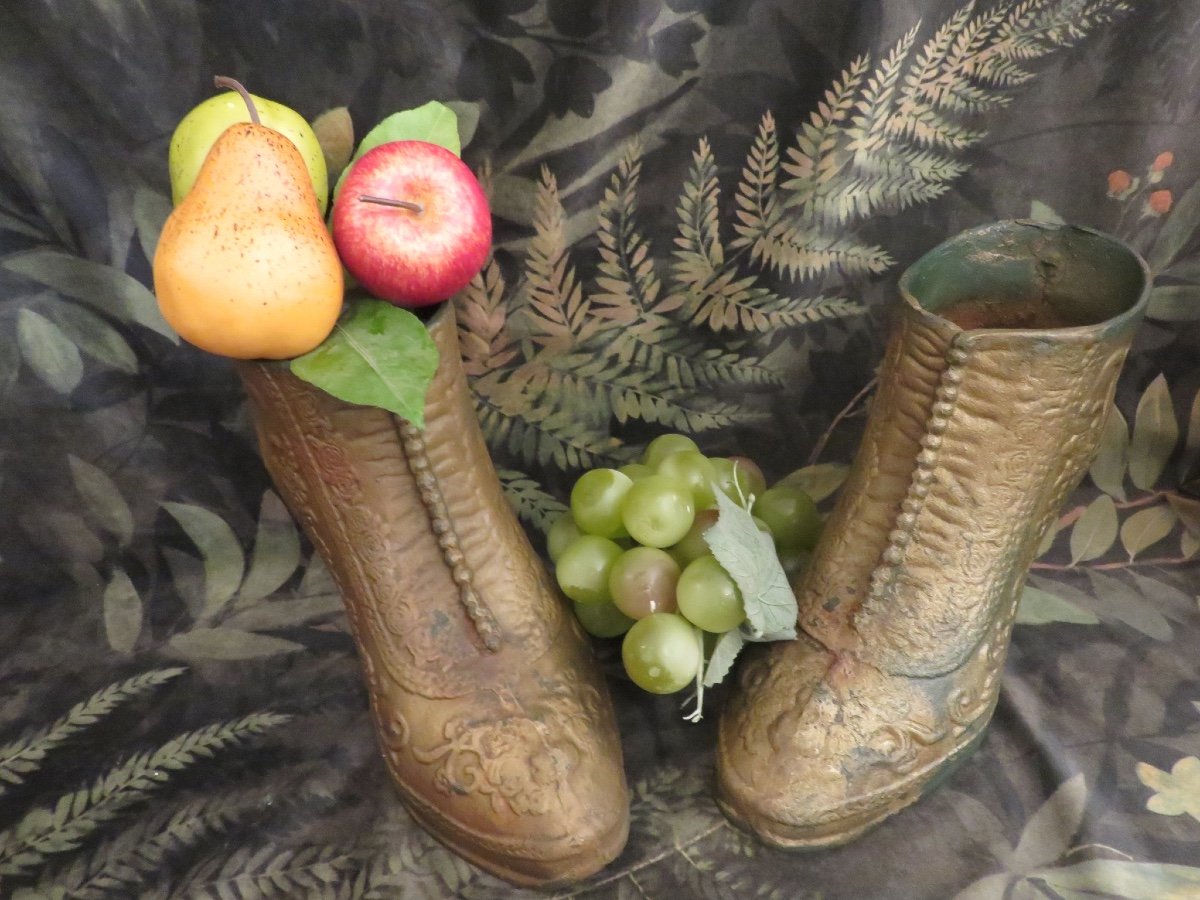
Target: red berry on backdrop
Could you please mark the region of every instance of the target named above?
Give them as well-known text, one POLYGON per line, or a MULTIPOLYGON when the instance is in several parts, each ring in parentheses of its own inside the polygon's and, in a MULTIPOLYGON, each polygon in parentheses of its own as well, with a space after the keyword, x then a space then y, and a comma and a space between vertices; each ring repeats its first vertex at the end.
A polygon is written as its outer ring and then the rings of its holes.
POLYGON ((1171 208, 1173 200, 1171 191, 1165 189, 1152 192, 1147 201, 1147 206, 1151 213, 1155 215, 1165 215, 1171 208))

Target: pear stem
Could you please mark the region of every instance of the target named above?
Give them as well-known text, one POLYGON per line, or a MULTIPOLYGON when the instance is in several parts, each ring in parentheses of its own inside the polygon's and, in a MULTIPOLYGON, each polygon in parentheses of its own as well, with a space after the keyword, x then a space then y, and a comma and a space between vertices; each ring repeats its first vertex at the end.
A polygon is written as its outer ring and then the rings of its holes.
POLYGON ((406 209, 418 213, 423 213, 423 208, 421 204, 414 202, 370 195, 359 194, 357 198, 360 202, 365 202, 398 208, 406 209))
POLYGON ((218 75, 214 77, 214 82, 215 86, 225 88, 236 91, 240 95, 247 106, 252 123, 256 125, 260 125, 261 121, 252 97, 242 84, 230 77, 218 75))

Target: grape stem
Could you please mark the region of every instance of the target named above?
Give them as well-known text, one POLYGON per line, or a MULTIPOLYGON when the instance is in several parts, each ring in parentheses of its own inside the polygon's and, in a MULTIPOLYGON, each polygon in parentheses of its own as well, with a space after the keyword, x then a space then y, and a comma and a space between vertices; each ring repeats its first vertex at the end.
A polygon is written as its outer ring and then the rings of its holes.
POLYGON ((702 720, 703 712, 704 684, 705 665, 703 632, 697 626, 692 626, 694 635, 700 649, 699 660, 697 665, 696 680, 695 708, 691 713, 684 716, 685 720, 696 724, 702 720))

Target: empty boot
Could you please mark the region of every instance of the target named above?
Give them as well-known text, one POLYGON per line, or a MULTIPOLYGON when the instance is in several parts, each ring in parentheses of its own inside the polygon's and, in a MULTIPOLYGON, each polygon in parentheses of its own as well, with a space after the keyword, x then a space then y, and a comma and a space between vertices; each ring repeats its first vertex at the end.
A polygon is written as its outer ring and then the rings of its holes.
POLYGON ((777 846, 809 848, 844 843, 913 802, 973 746, 992 716, 1021 587, 1047 528, 1090 463, 1128 346, 1144 310, 1150 277, 1141 261, 1119 242, 1088 230, 1010 221, 967 232, 929 252, 901 277, 898 321, 890 338, 861 446, 808 570, 797 584, 799 640, 762 647, 746 661, 719 726, 718 799, 728 816, 777 846))
POLYGON ((577 880, 599 869, 619 853, 628 835, 628 799, 614 710, 584 634, 561 602, 505 498, 479 429, 459 355, 453 308, 445 303, 428 326, 441 358, 428 394, 424 431, 381 409, 349 405, 292 376, 286 365, 254 362, 241 365, 267 467, 281 494, 330 568, 344 599, 364 672, 382 753, 406 806, 426 829, 462 856, 512 883, 545 886, 577 880))

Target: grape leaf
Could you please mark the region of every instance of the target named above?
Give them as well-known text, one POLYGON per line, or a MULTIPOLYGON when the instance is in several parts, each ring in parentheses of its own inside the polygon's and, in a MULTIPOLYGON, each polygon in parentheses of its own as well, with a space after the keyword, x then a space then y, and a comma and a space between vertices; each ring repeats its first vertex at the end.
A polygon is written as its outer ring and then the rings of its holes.
POLYGON ((402 140, 421 140, 444 147, 457 155, 461 155, 461 148, 457 117, 453 109, 436 101, 431 101, 419 107, 394 113, 383 120, 364 136, 348 165, 344 168, 335 185, 333 195, 335 200, 346 176, 356 160, 369 151, 382 144, 402 140))
POLYGON ((794 596, 774 548, 771 537, 759 530, 748 512, 721 492, 717 492, 718 520, 704 533, 704 538, 717 560, 735 581, 742 595, 746 613, 745 636, 752 640, 764 641, 794 638, 798 612, 794 596))
POLYGON ((291 361, 290 367, 293 374, 347 403, 384 408, 423 428, 425 397, 438 364, 438 351, 424 324, 409 311, 376 299, 360 299, 351 303, 349 314, 339 321, 332 334, 316 349, 291 361))
POLYGON ((706 666, 703 682, 704 687, 711 687, 722 682, 731 669, 746 640, 745 636, 739 629, 733 629, 722 634, 715 644, 706 666))

